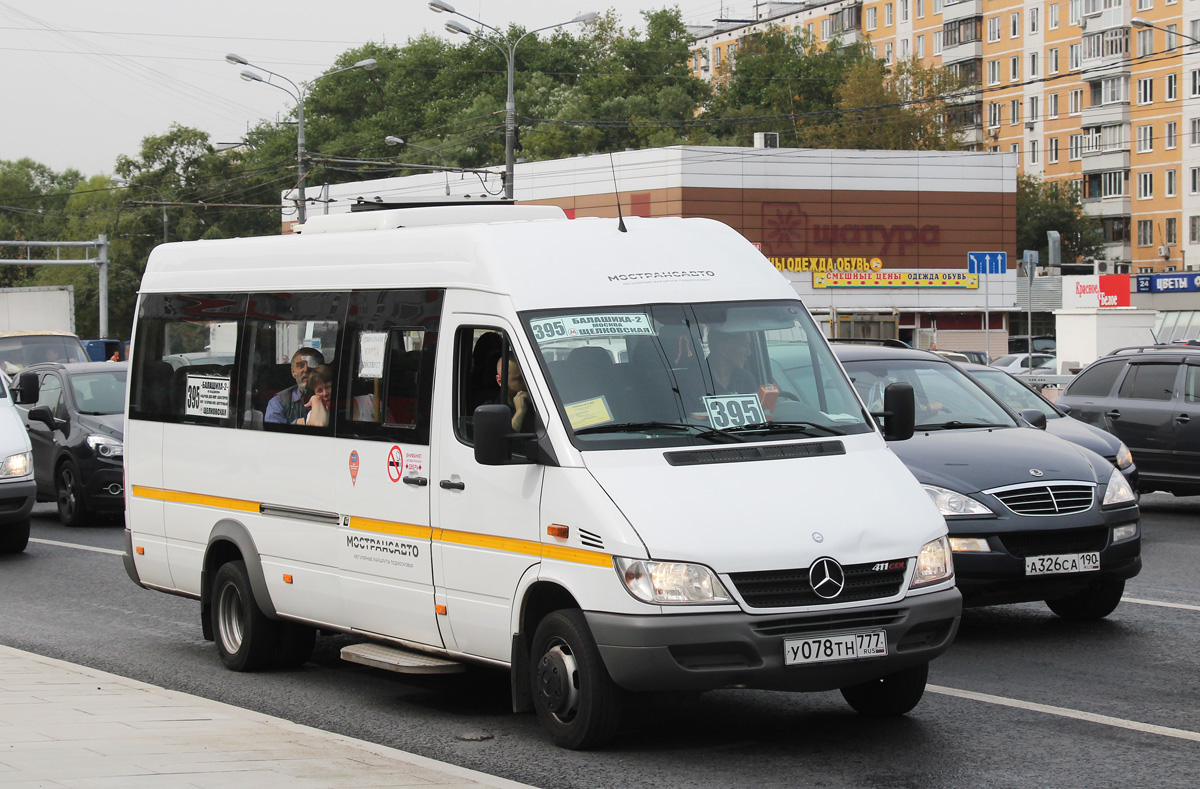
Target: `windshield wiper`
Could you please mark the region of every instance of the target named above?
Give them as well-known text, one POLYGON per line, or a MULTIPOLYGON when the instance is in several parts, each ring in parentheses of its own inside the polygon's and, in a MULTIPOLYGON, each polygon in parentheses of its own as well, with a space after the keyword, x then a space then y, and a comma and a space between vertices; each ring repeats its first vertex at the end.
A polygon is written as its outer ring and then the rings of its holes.
POLYGON ((954 420, 943 423, 915 425, 917 430, 935 430, 944 429, 948 430, 976 428, 998 428, 1009 427, 1009 425, 978 422, 966 422, 954 420))
POLYGON ((621 432, 632 430, 659 429, 666 429, 694 431, 696 436, 702 438, 708 438, 719 436, 738 442, 745 442, 742 438, 731 434, 727 431, 693 424, 655 421, 647 421, 643 422, 635 422, 613 423, 586 427, 575 431, 575 435, 581 435, 598 433, 621 432))
POLYGON ((726 428, 725 432, 807 432, 811 430, 821 431, 824 435, 846 435, 844 430, 806 421, 771 421, 754 423, 726 428))

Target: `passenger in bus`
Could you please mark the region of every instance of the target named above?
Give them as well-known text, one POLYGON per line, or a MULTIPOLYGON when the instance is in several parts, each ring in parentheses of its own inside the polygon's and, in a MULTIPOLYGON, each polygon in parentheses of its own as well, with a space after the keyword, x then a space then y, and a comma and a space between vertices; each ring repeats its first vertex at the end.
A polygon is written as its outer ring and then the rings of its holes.
POLYGON ((744 368, 752 347, 750 335, 744 332, 732 333, 710 330, 707 337, 710 350, 707 360, 714 385, 714 394, 732 394, 753 393, 757 391, 757 384, 753 376, 744 368))
POLYGON ((323 356, 319 351, 310 347, 302 347, 295 352, 291 359, 291 374, 297 384, 281 391, 268 402, 264 418, 264 422, 280 424, 300 424, 299 420, 304 416, 309 393, 308 377, 312 369, 326 362, 323 356))
POLYGON ((307 384, 311 395, 308 399, 304 415, 299 419, 298 424, 314 427, 327 427, 330 423, 330 415, 333 409, 332 397, 334 372, 331 366, 323 364, 310 369, 307 384))
POLYGON ((508 371, 507 386, 502 385, 503 357, 496 362, 496 381, 502 390, 493 403, 508 405, 513 412, 511 424, 514 432, 521 433, 533 432, 535 423, 534 410, 519 363, 511 353, 508 357, 508 371))

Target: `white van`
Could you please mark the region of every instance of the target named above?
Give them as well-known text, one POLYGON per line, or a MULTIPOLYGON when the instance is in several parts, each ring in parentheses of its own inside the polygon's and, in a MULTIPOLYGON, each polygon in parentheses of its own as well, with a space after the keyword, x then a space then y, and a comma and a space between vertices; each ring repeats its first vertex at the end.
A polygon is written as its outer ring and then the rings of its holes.
MULTIPOLYGON (((568 220, 557 207, 475 206, 400 209, 311 219, 299 235, 161 245, 150 256, 139 297, 126 424, 127 569, 136 584, 199 599, 203 631, 233 671, 295 665, 308 660, 316 630, 357 634, 366 642, 342 650, 346 659, 403 672, 451 672, 473 662, 510 671, 515 711, 535 709, 556 742, 572 749, 600 745, 614 734, 628 693, 744 687, 800 691, 841 690, 853 707, 868 714, 904 714, 921 699, 929 662, 952 643, 960 613, 943 518, 890 450, 814 323, 783 277, 742 236, 716 221, 685 219, 568 220), (806 357, 810 372, 798 398, 780 397, 768 351, 773 347, 806 357)), ((912 435, 912 389, 901 385, 888 392, 888 433, 912 435)))
POLYGON ((15 404, 31 402, 27 399, 21 399, 20 389, 10 390, 5 376, 0 376, 0 554, 20 553, 25 550, 30 534, 30 514, 36 498, 36 489, 30 439, 24 423, 15 404))

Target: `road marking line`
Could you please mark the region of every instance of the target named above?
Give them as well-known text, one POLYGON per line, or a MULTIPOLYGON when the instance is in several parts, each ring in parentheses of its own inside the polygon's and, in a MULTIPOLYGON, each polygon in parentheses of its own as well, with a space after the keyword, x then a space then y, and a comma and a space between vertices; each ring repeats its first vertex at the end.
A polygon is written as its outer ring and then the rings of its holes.
POLYGON ((1200 732, 1196 732, 1134 721, 1059 707, 952 688, 932 685, 928 685, 926 690, 939 694, 1043 713, 1147 733, 1200 742, 1200 732))
POLYGON ((124 556, 124 551, 109 549, 44 539, 36 538, 30 538, 30 542, 66 547, 95 552, 121 556, 124 556))
POLYGON ((1124 597, 1121 602, 1140 604, 1154 606, 1180 609, 1194 611, 1200 611, 1200 606, 1140 599, 1124 597))

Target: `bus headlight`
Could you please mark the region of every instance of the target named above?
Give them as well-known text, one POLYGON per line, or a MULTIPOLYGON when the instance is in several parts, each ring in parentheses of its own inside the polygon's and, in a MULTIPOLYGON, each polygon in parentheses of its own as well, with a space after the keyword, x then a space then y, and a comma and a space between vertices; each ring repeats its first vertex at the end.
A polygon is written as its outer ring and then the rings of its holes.
POLYGON ((8 456, 0 466, 0 477, 15 477, 26 476, 32 473, 32 452, 26 452, 8 456))
POLYGON ((662 562, 615 557, 615 567, 625 586, 632 595, 641 601, 654 604, 705 604, 731 602, 731 598, 715 574, 704 565, 673 562, 662 562))
POLYGON ((916 565, 910 588, 916 588, 945 581, 953 577, 953 568, 952 555, 947 537, 943 536, 927 543, 923 546, 917 558, 916 565))

